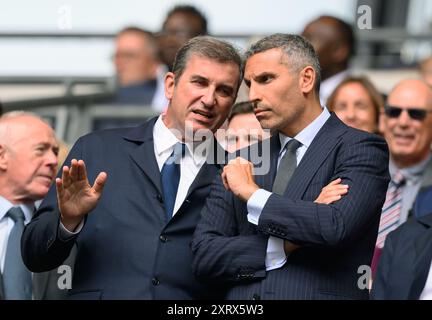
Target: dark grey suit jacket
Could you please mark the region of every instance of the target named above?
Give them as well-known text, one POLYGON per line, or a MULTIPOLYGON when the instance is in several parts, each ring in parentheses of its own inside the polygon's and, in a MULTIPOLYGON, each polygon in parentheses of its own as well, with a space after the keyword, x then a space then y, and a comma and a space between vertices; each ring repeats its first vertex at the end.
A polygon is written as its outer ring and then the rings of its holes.
MULTIPOLYGON (((73 158, 85 160, 89 180, 93 182, 99 172, 104 171, 108 174, 107 182, 97 207, 88 215, 84 226, 80 234, 65 242, 58 237, 59 217, 55 188, 52 188, 33 219, 25 228, 22 240, 22 250, 24 261, 30 270, 37 272, 49 270, 59 266, 68 255, 73 245, 78 245, 70 299, 202 299, 212 297, 220 297, 220 292, 195 279, 192 272, 190 242, 211 183, 221 166, 205 163, 189 189, 186 199, 179 210, 171 220, 166 220, 160 174, 154 153, 153 134, 155 118, 140 127, 100 131, 80 138, 70 152, 66 164, 73 158)), ((221 148, 213 140, 213 148, 221 148)))
MULTIPOLYGON (((388 147, 381 137, 347 127, 333 113, 316 136, 293 175, 283 197, 273 194, 268 200, 261 214, 258 227, 248 222, 246 204, 224 189, 220 178, 215 182, 202 214, 202 218, 196 230, 192 245, 194 256, 193 265, 195 272, 199 277, 227 283, 230 287, 228 299, 368 299, 368 291, 360 289, 358 269, 363 265, 370 265, 376 239, 381 210, 390 178, 388 171, 388 147), (290 254, 285 265, 278 269, 266 273, 265 260, 268 239, 270 235, 299 244, 301 248, 290 254), (336 178, 342 178, 342 183, 349 185, 349 192, 339 201, 330 205, 317 204, 313 202, 319 195, 323 187, 336 178)), ((270 174, 255 176, 256 182, 262 189, 271 190, 276 172, 280 144, 278 134, 271 137, 270 174)))

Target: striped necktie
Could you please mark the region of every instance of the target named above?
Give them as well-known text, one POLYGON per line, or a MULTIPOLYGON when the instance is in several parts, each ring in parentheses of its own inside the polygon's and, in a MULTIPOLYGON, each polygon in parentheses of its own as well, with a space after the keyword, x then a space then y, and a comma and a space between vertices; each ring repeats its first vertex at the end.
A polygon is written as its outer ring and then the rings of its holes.
POLYGON ((387 191, 386 198, 382 211, 381 216, 378 235, 376 246, 379 248, 383 248, 384 246, 386 236, 392 231, 396 229, 399 224, 402 206, 402 188, 405 183, 405 179, 401 172, 397 171, 394 176, 387 191))
POLYGON ((375 274, 377 268, 378 262, 385 244, 385 240, 388 234, 399 226, 400 219, 402 206, 402 188, 406 182, 405 178, 399 170, 397 170, 390 183, 387 191, 386 198, 382 211, 380 221, 378 235, 377 239, 374 253, 371 266, 372 270, 372 274, 375 274))

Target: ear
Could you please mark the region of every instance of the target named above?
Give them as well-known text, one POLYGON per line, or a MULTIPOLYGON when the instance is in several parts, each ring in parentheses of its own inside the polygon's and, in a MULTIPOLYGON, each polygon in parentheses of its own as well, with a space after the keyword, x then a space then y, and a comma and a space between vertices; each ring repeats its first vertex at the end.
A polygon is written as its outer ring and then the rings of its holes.
POLYGON ((3 171, 7 170, 8 158, 8 153, 4 144, 0 144, 0 170, 4 170, 3 171))
POLYGON ((300 89, 303 94, 308 94, 314 90, 314 86, 316 77, 316 73, 314 69, 310 66, 307 66, 301 71, 299 79, 299 85, 300 89))
POLYGON ((173 96, 175 84, 175 77, 174 73, 170 72, 168 72, 165 76, 164 82, 165 86, 165 95, 168 100, 171 100, 173 96))

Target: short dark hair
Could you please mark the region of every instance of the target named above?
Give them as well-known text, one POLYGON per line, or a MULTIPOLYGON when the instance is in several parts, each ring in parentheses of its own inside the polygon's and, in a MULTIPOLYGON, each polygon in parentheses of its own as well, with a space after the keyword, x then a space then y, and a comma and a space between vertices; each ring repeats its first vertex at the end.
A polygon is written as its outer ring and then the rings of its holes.
POLYGON ((237 115, 254 113, 254 110, 252 102, 248 101, 243 101, 245 102, 239 102, 234 104, 231 110, 230 114, 228 118, 228 122, 229 122, 237 115))
POLYGON ((237 65, 239 69, 239 79, 237 89, 239 88, 243 75, 243 66, 242 59, 237 50, 233 45, 225 41, 208 36, 199 36, 191 39, 182 46, 178 51, 175 58, 172 71, 175 75, 175 84, 177 84, 186 67, 187 64, 191 56, 195 55, 210 59, 222 63, 226 63, 231 62, 237 65))
POLYGON ((166 18, 163 24, 163 26, 164 26, 167 20, 173 15, 179 13, 181 13, 195 16, 200 21, 201 27, 200 31, 196 34, 192 36, 205 35, 209 34, 208 33, 207 26, 207 20, 204 14, 195 7, 190 5, 176 5, 178 6, 173 7, 167 14, 166 18))
POLYGON ((245 60, 247 60, 254 55, 271 49, 280 48, 289 59, 289 65, 286 66, 293 72, 299 72, 307 66, 311 66, 314 70, 316 74, 316 79, 314 84, 316 93, 319 94, 321 79, 321 69, 317 54, 310 42, 300 35, 278 33, 263 38, 250 46, 250 47, 245 54, 245 60))
POLYGON ((342 37, 340 39, 347 44, 347 45, 349 49, 349 53, 348 58, 352 57, 355 53, 356 49, 356 40, 354 32, 352 25, 341 19, 333 16, 323 15, 324 16, 320 16, 317 20, 324 19, 329 19, 335 22, 342 37))

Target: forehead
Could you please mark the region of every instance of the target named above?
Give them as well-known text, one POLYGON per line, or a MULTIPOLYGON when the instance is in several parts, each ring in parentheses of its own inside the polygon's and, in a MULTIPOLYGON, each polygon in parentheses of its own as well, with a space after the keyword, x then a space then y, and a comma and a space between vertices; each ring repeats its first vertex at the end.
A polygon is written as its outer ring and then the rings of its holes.
POLYGON ((247 59, 245 69, 245 77, 250 78, 265 72, 271 72, 277 69, 283 68, 288 69, 284 63, 289 63, 289 59, 286 58, 281 48, 273 48, 253 55, 247 59))
POLYGON ((388 104, 408 108, 422 108, 427 109, 428 94, 427 90, 421 86, 409 85, 401 85, 393 90, 390 94, 388 98, 388 104))
POLYGON ((49 125, 42 121, 36 118, 30 117, 19 117, 21 118, 12 120, 9 124, 9 140, 13 144, 27 145, 31 145, 40 143, 44 143, 57 144, 55 135, 53 129, 49 125))
POLYGON ((210 80, 227 83, 234 85, 236 85, 239 79, 239 72, 240 74, 239 66, 232 62, 219 62, 215 60, 197 55, 192 55, 188 60, 182 76, 180 78, 186 78, 192 76, 200 76, 210 80))
POLYGON ((132 47, 141 48, 146 45, 148 44, 148 39, 144 36, 135 32, 125 32, 116 37, 116 41, 117 47, 122 47, 120 48, 127 47, 132 47))
POLYGON ((340 88, 338 92, 338 95, 343 94, 350 94, 354 93, 364 95, 368 97, 369 97, 369 93, 368 92, 364 87, 363 85, 357 82, 350 82, 345 84, 341 87, 340 88))

